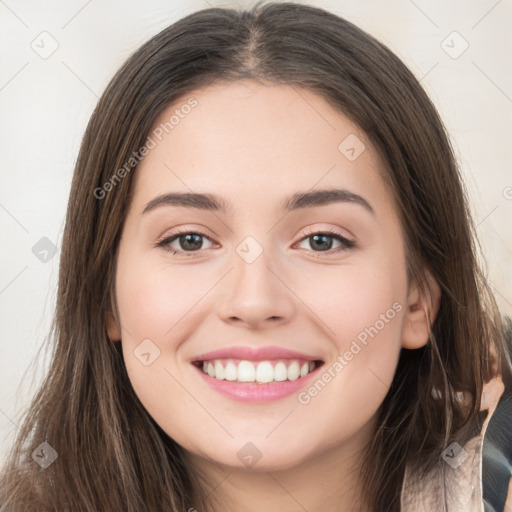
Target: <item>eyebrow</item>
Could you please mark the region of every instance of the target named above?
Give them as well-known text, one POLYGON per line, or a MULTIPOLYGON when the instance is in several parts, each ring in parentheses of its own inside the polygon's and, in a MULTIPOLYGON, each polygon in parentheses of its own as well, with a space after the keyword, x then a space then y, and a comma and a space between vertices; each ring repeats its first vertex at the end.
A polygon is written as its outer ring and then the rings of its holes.
MULTIPOLYGON (((282 209, 287 212, 304 208, 318 207, 335 203, 353 203, 363 207, 369 212, 374 215, 374 210, 367 200, 360 196, 344 189, 331 189, 309 192, 304 192, 296 193, 283 201, 282 205, 282 209)), ((232 214, 231 205, 223 198, 212 194, 204 193, 167 193, 158 196, 147 203, 142 213, 143 214, 164 206, 176 206, 221 212, 225 214, 232 214)))

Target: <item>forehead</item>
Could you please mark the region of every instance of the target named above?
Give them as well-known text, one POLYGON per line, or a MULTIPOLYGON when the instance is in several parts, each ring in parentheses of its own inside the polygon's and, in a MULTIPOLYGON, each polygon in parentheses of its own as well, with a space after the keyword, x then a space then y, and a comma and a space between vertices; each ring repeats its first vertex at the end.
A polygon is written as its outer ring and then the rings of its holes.
POLYGON ((164 110, 154 124, 149 136, 155 145, 142 160, 135 174, 135 196, 148 201, 153 196, 169 189, 184 191, 207 191, 221 196, 228 189, 234 199, 242 194, 248 200, 247 191, 254 198, 264 190, 268 198, 271 190, 278 196, 287 194, 293 189, 328 188, 341 185, 346 189, 359 188, 384 187, 380 175, 383 165, 371 142, 361 129, 314 92, 288 85, 261 84, 249 81, 220 83, 185 94, 164 110))

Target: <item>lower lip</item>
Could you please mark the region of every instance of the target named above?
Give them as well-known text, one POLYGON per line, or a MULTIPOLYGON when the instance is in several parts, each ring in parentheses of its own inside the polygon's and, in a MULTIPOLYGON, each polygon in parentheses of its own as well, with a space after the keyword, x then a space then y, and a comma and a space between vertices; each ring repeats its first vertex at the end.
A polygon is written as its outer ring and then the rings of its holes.
POLYGON ((265 402, 277 400, 298 392, 310 382, 322 365, 315 368, 312 372, 305 376, 292 381, 288 381, 265 383, 261 384, 257 383, 240 383, 229 381, 216 379, 206 374, 196 365, 191 365, 198 371, 200 376, 209 387, 222 394, 236 400, 246 402, 265 402))

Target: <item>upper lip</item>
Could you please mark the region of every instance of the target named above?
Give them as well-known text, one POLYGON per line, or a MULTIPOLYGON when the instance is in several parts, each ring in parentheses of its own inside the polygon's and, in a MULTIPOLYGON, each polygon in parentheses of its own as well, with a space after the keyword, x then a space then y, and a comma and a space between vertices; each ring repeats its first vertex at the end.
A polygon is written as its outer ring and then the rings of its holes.
POLYGON ((297 359, 313 361, 322 359, 318 357, 309 355, 295 351, 275 346, 271 346, 254 348, 245 346, 235 346, 233 347, 228 347, 212 351, 198 355, 191 360, 192 363, 200 361, 227 358, 257 361, 277 359, 297 359))

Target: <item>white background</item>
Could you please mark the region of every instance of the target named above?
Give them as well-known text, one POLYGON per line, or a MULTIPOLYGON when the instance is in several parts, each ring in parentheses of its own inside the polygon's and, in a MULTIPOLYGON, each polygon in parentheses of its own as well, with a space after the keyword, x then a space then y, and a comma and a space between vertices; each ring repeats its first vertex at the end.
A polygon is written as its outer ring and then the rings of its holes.
MULTIPOLYGON (((0 0, 0 141, 0 347, 0 457, 4 457, 16 431, 24 407, 42 378, 48 361, 42 351, 36 359, 36 352, 45 340, 55 302, 60 244, 72 174, 85 126, 99 97, 114 73, 132 52, 156 33, 183 16, 210 6, 246 6, 251 2, 132 0, 74 0, 70 1, 0 0), (32 247, 45 236, 57 246, 56 255, 44 264, 33 254, 32 247), (58 49, 45 60, 30 45, 49 48, 53 37, 58 49), (45 30, 51 36, 40 36, 45 30)), ((451 136, 465 179, 486 260, 488 274, 502 312, 512 316, 512 231, 510 222, 512 210, 512 58, 512 0, 396 0, 383 2, 378 0, 319 0, 311 3, 345 17, 381 40, 400 56, 420 80, 438 108, 451 136), (456 59, 448 55, 441 44, 459 50, 464 42, 451 34, 457 31, 470 47, 456 59)))

